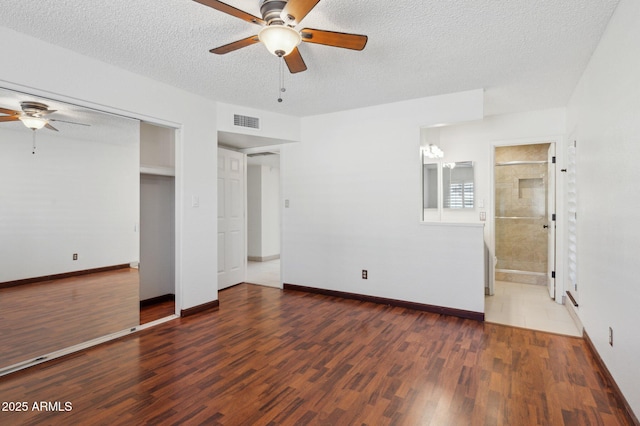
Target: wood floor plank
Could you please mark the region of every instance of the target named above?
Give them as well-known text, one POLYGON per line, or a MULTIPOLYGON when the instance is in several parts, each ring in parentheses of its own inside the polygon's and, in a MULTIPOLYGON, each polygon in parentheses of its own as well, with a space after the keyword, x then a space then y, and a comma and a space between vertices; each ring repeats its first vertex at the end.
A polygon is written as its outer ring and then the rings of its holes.
POLYGON ((65 412, 52 411, 0 412, 0 424, 23 425, 57 424, 128 425, 134 424, 281 425, 459 425, 563 425, 584 424, 631 425, 612 395, 582 339, 573 338, 350 300, 244 284, 220 292, 220 309, 178 319, 73 355, 0 378, 0 401, 52 401, 71 402, 73 410, 65 412))

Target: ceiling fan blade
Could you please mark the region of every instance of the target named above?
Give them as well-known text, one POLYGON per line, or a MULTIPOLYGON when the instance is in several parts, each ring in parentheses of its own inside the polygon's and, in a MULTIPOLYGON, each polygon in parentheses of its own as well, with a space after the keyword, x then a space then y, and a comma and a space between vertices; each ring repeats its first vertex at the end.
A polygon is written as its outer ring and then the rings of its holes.
POLYGON ((300 72, 307 70, 307 67, 297 47, 290 53, 290 54, 284 57, 286 63, 289 70, 292 74, 300 72))
POLYGON ((38 112, 39 115, 47 115, 58 111, 56 110, 43 110, 38 112))
POLYGON ((337 32, 306 28, 300 31, 302 37, 302 41, 306 42, 319 44, 355 50, 363 50, 369 38, 365 35, 361 35, 337 32))
POLYGON ((298 24, 316 5, 320 0, 289 0, 283 9, 281 13, 281 18, 287 23, 294 26, 298 24))
POLYGON ((19 117, 14 115, 10 116, 4 116, 0 117, 0 122, 4 122, 19 121, 19 117))
POLYGON ((258 36, 254 35, 241 40, 236 41, 216 48, 210 50, 211 53, 219 54, 220 55, 228 53, 239 49, 259 42, 258 36))
POLYGON ((0 107, 0 113, 6 114, 9 115, 18 115, 21 113, 18 111, 12 110, 0 107))
POLYGON ((58 132, 58 129, 57 129, 50 124, 48 123, 44 126, 48 129, 58 132))
POLYGON ((263 26, 267 23, 262 19, 253 15, 236 8, 225 3, 215 0, 193 0, 199 3, 241 19, 247 22, 263 26))
POLYGON ((88 124, 75 122, 62 120, 58 119, 48 119, 48 121, 53 122, 59 122, 71 124, 85 126, 90 127, 90 125, 88 124))

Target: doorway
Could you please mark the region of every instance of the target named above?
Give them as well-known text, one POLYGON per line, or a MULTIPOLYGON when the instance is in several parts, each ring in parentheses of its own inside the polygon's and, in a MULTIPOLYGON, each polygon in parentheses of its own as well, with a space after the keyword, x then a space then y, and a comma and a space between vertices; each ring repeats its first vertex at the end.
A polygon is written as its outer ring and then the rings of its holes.
POLYGON ((280 223, 281 219, 280 200, 280 157, 279 152, 273 150, 247 154, 247 276, 246 281, 250 283, 280 288, 281 284, 280 263, 280 223))
POLYGON ((493 295, 486 298, 485 311, 487 321, 578 336, 578 331, 562 303, 561 296, 556 299, 555 278, 555 190, 555 142, 522 145, 496 146, 494 153, 494 236, 495 262, 493 295))
MULTIPOLYGON (((554 191, 551 167, 549 165, 548 157, 553 148, 551 143, 530 145, 495 147, 494 183, 495 187, 495 250, 496 262, 495 277, 496 281, 507 281, 553 288, 553 277, 549 277, 548 270, 553 271, 555 265, 553 253, 549 251, 554 239, 554 224, 549 222, 549 216, 554 214, 554 191)), ((550 297, 554 299, 555 291, 550 291, 550 297)))

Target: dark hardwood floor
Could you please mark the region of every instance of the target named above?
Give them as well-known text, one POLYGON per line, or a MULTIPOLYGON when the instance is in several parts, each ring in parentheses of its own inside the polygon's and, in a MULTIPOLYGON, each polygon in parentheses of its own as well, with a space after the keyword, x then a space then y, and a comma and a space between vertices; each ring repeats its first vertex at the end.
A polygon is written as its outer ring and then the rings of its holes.
POLYGON ((28 402, 27 412, 0 412, 0 425, 78 424, 131 425, 139 424, 214 425, 424 425, 625 425, 629 423, 603 379, 583 340, 376 304, 244 284, 219 292, 221 308, 168 322, 76 354, 0 378, 0 401, 28 402), (71 411, 35 411, 31 406, 42 401, 71 403, 71 411))
POLYGON ((175 303, 172 299, 171 301, 164 301, 159 303, 155 303, 151 305, 143 306, 140 309, 140 324, 146 324, 150 322, 170 316, 175 314, 175 303))

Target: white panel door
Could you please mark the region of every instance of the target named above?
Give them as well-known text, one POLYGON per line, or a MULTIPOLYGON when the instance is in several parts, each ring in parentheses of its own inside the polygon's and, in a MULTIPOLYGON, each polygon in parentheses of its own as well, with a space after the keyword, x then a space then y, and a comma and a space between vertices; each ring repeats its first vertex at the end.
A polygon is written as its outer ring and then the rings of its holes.
POLYGON ((555 300, 556 296, 555 270, 556 258, 555 254, 556 238, 555 203, 555 144, 551 143, 549 147, 548 156, 547 203, 548 249, 548 289, 550 297, 555 300))
POLYGON ((218 147, 218 289, 223 289, 244 281, 246 273, 245 214, 245 166, 246 162, 244 154, 218 147))

